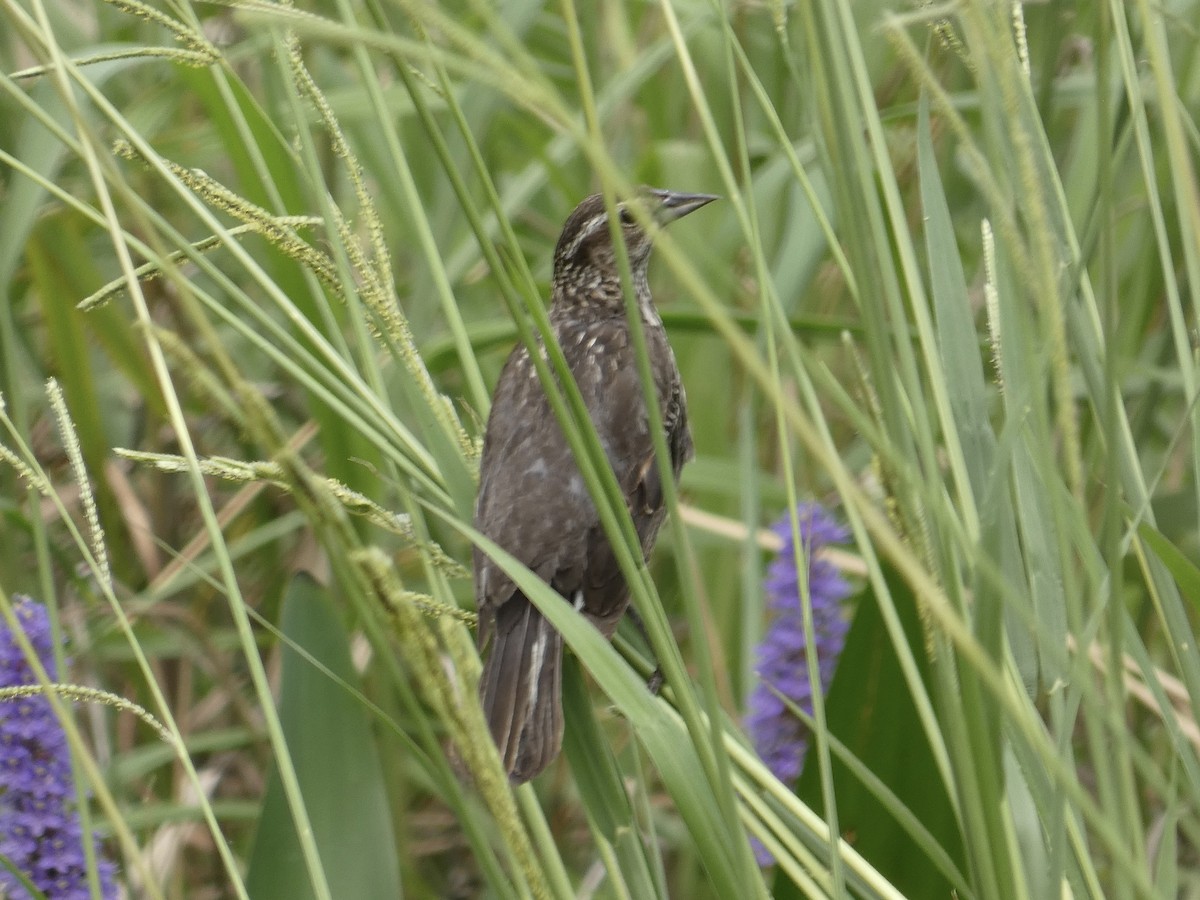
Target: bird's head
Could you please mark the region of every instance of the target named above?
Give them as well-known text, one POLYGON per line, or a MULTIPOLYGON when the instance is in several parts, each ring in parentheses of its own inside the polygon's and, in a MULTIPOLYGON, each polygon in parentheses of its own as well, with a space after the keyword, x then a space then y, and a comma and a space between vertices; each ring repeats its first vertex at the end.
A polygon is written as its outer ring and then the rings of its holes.
MULTIPOLYGON (((554 259, 554 276, 556 283, 564 280, 617 279, 619 270, 607 211, 602 194, 594 194, 583 200, 568 217, 556 247, 554 259)), ((624 242, 634 274, 644 274, 652 244, 652 235, 640 223, 648 218, 663 226, 692 212, 717 199, 715 195, 683 193, 653 188, 641 188, 635 200, 617 202, 616 207, 624 242), (641 221, 631 208, 636 202, 646 212, 641 221)))

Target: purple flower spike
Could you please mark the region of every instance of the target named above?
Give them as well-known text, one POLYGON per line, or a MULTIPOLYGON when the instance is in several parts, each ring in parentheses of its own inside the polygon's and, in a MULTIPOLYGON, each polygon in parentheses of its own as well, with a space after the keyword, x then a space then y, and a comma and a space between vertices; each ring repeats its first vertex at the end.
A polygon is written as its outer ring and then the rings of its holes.
MULTIPOLYGON (((75 794, 69 749, 64 732, 46 696, 34 695, 0 702, 0 853, 50 900, 90 900, 84 842, 79 816, 71 806, 75 794)), ((45 607, 27 597, 15 596, 13 608, 17 622, 52 680, 57 678, 50 625, 45 607)), ((0 688, 39 683, 12 630, 0 622, 0 688)), ((114 881, 115 866, 97 852, 97 867, 103 899, 117 897, 114 881)), ((0 866, 0 896, 22 900, 31 895, 6 867, 0 866)))
MULTIPOLYGON (((811 715, 813 707, 807 660, 810 649, 805 638, 801 600, 801 579, 789 515, 785 516, 771 529, 783 539, 783 550, 769 566, 764 581, 768 608, 776 613, 757 649, 756 671, 760 680, 748 697, 745 727, 764 764, 785 784, 794 784, 801 771, 807 747, 807 727, 788 708, 780 695, 811 715)), ((813 634, 822 694, 828 689, 849 628, 840 606, 851 590, 839 570, 816 553, 826 545, 846 542, 849 533, 818 504, 803 504, 797 511, 814 626, 813 634)), ((774 859, 757 841, 752 842, 760 864, 769 866, 774 859)))

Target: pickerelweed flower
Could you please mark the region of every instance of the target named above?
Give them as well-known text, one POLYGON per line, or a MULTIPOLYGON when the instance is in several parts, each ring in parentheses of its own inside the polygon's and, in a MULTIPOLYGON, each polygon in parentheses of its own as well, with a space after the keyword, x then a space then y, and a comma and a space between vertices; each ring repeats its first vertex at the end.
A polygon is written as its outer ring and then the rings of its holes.
MULTIPOLYGON (((775 613, 757 650, 756 672, 760 679, 747 700, 746 729, 763 762, 784 784, 794 784, 801 771, 807 747, 808 728, 788 707, 783 698, 811 715, 813 692, 807 662, 810 651, 803 624, 800 569, 795 550, 790 516, 786 515, 771 529, 784 540, 782 550, 769 566, 764 583, 768 608, 775 613)), ((851 590, 839 570, 817 552, 826 545, 845 542, 849 533, 820 506, 813 503, 803 505, 796 511, 807 570, 807 589, 812 608, 814 648, 817 658, 822 694, 828 689, 849 628, 841 604, 851 590)), ((773 858, 755 841, 755 851, 761 864, 770 864, 773 858)))
MULTIPOLYGON (((50 900, 86 900, 90 897, 82 827, 74 805, 76 793, 67 738, 46 696, 36 694, 0 701, 0 854, 50 900)), ((52 681, 57 677, 51 628, 45 607, 28 597, 15 596, 13 610, 17 621, 52 681)), ((10 628, 0 619, 0 688, 37 684, 38 680, 10 628)), ((7 867, 0 866, 0 894, 13 900, 23 900, 31 895, 7 867)), ((115 898, 114 865, 96 850, 97 869, 103 898, 115 898)))

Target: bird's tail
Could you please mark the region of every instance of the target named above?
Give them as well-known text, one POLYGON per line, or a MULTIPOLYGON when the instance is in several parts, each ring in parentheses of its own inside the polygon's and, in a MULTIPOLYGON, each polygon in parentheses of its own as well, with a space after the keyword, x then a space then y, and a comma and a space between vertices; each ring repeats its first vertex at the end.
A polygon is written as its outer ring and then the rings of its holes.
POLYGON ((561 700, 561 668, 563 639, 532 603, 522 598, 514 598, 506 602, 520 607, 514 618, 495 629, 491 651, 484 668, 480 687, 481 701, 486 719, 511 781, 516 784, 524 783, 539 774, 560 752, 563 734, 563 718, 561 700))

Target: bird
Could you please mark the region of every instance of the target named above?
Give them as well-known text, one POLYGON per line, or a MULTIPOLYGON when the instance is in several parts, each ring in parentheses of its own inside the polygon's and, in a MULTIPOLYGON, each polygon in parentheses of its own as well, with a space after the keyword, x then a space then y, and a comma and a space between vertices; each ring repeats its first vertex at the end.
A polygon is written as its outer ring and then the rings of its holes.
MULTIPOLYGON (((562 429, 555 418, 526 346, 515 347, 500 373, 484 434, 474 527, 534 572, 610 640, 628 606, 631 593, 562 429)), ((549 322, 614 473, 647 560, 666 514, 661 478, 630 330, 608 209, 601 193, 585 198, 567 218, 554 250, 549 322)), ((563 736, 561 685, 563 638, 498 565, 477 546, 472 556, 481 652, 489 648, 479 684, 484 715, 512 785, 525 783, 541 772, 560 754, 563 736)), ((644 188, 631 200, 614 204, 629 264, 675 483, 694 452, 681 377, 660 316, 653 303, 646 274, 654 237, 631 210, 636 201, 660 228, 718 199, 713 195, 644 188)))

